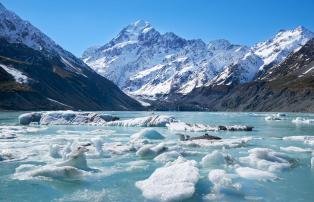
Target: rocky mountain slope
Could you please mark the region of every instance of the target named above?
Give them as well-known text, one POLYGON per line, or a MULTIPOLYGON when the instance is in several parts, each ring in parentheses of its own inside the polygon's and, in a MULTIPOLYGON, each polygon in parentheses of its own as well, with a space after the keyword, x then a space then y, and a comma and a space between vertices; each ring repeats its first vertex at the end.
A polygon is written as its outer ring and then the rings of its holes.
POLYGON ((227 85, 208 86, 195 89, 188 95, 174 96, 169 100, 162 103, 155 103, 156 108, 164 110, 170 109, 191 110, 229 111, 284 111, 307 112, 314 112, 314 38, 306 43, 303 47, 296 52, 292 54, 283 62, 269 69, 264 76, 257 80, 233 86, 227 85))
POLYGON ((142 106, 136 101, 130 98, 111 82, 96 73, 82 61, 63 49, 47 36, 28 22, 25 21, 12 12, 7 10, 4 6, 0 4, 0 105, 0 109, 17 110, 66 109, 99 110, 131 110, 142 109, 142 106))
POLYGON ((263 77, 269 68, 273 67, 280 63, 290 54, 295 52, 314 36, 312 32, 303 27, 298 27, 292 30, 282 30, 276 34, 273 38, 264 42, 258 43, 252 47, 248 47, 241 45, 235 45, 225 40, 217 40, 206 43, 201 40, 186 40, 172 33, 166 33, 162 34, 153 28, 148 22, 142 21, 137 21, 123 29, 117 36, 108 43, 104 45, 88 49, 83 54, 82 59, 97 72, 117 84, 126 93, 151 100, 166 100, 177 95, 187 95, 195 89, 205 86, 211 87, 222 85, 232 86, 257 80, 263 77))

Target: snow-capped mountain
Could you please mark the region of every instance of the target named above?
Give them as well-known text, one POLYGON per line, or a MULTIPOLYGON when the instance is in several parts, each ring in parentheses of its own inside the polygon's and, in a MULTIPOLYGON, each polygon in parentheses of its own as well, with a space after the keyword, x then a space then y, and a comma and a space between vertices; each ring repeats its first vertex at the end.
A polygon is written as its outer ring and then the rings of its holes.
POLYGON ((6 39, 10 43, 20 43, 25 45, 35 50, 44 52, 48 55, 54 54, 55 55, 60 55, 64 64, 66 65, 67 70, 76 73, 81 73, 82 71, 80 67, 89 68, 88 66, 84 64, 84 63, 69 52, 65 50, 57 44, 50 38, 30 23, 22 19, 17 15, 13 12, 8 10, 0 3, 0 37, 6 39))
POLYGON ((288 55, 297 51, 304 45, 312 38, 314 37, 314 33, 303 27, 300 26, 292 30, 282 30, 277 33, 273 38, 263 42, 259 43, 252 47, 253 52, 258 56, 263 59, 263 65, 259 67, 259 72, 257 73, 257 77, 262 77, 266 73, 268 69, 280 63, 286 59, 288 55))
POLYGON ((140 104, 123 93, 118 87, 108 80, 98 74, 79 59, 69 52, 65 50, 38 29, 28 22, 23 20, 14 13, 8 10, 0 3, 0 98, 0 109, 23 110, 67 109, 98 110, 118 110, 143 109, 140 104))
POLYGON ((287 56, 297 51, 311 39, 314 35, 312 32, 301 26, 300 26, 295 29, 291 30, 282 30, 277 33, 273 38, 255 45, 251 49, 251 51, 238 61, 227 67, 208 83, 207 85, 235 85, 249 82, 256 79, 261 79, 267 72, 271 68, 273 69, 287 58, 287 56))
POLYGON ((207 44, 200 40, 187 40, 180 37, 171 32, 162 34, 155 30, 148 22, 142 21, 138 21, 123 29, 113 40, 103 46, 91 48, 84 52, 82 57, 85 62, 100 74, 111 80, 126 92, 130 94, 143 96, 154 97, 158 95, 166 95, 172 92, 181 93, 188 93, 196 87, 202 86, 215 76, 226 66, 228 66, 242 58, 249 52, 249 48, 245 46, 234 45, 225 40, 215 40, 207 44))
POLYGON ((254 78, 258 70, 263 64, 263 60, 252 52, 249 52, 242 58, 236 62, 228 66, 208 83, 207 86, 212 85, 236 85, 252 81, 254 78))
POLYGON ((140 20, 126 27, 113 39, 108 43, 104 45, 90 48, 84 52, 82 57, 84 61, 97 72, 115 83, 125 92, 132 95, 152 98, 166 96, 172 93, 187 94, 196 88, 211 85, 235 85, 241 83, 249 82, 262 76, 272 66, 280 63, 291 53, 297 50, 306 43, 309 39, 313 38, 314 34, 301 26, 293 30, 281 31, 273 38, 264 42, 256 44, 252 48, 241 45, 236 45, 232 44, 226 40, 218 40, 212 41, 207 44, 201 40, 186 40, 172 33, 166 33, 162 34, 155 30, 150 23, 140 20))

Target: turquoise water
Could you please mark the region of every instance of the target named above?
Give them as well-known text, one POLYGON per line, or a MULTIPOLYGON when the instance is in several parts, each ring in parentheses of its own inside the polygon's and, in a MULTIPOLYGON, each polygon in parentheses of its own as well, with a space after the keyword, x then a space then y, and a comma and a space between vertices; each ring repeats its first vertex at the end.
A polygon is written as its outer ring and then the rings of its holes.
MULTIPOLYGON (((147 179, 158 167, 163 167, 166 163, 156 161, 151 158, 142 158, 136 155, 135 151, 124 149, 129 146, 130 136, 143 128, 137 127, 71 126, 19 126, 17 117, 22 113, 16 112, 0 112, 0 132, 4 134, 10 132, 17 136, 13 139, 0 139, 0 152, 12 155, 9 160, 0 161, 0 201, 149 201, 135 185, 135 182, 147 179), (92 142, 96 138, 103 139, 102 146, 104 151, 101 155, 96 153, 92 144, 86 154, 88 166, 98 172, 90 172, 85 178, 73 179, 53 177, 26 177, 22 174, 18 175, 16 169, 26 164, 40 167, 41 166, 55 164, 63 159, 53 158, 49 153, 51 144, 58 145, 63 148, 70 142, 81 144, 92 142)), ((230 140, 236 140, 242 138, 247 138, 246 142, 235 147, 230 147, 227 142, 224 146, 192 146, 180 142, 176 132, 168 130, 165 126, 153 128, 167 138, 160 140, 156 140, 156 144, 164 141, 170 150, 176 150, 185 154, 184 158, 197 161, 200 177, 195 186, 195 191, 192 196, 181 201, 314 201, 314 168, 311 168, 311 160, 313 148, 312 142, 282 139, 283 137, 296 136, 314 136, 314 124, 295 124, 291 121, 297 117, 303 117, 309 119, 314 119, 314 114, 303 114, 287 113, 282 121, 265 121, 265 117, 271 114, 263 113, 232 113, 184 112, 155 112, 155 114, 162 114, 172 116, 181 121, 189 123, 200 123, 212 125, 247 125, 254 126, 254 130, 250 132, 235 132, 217 131, 208 133, 230 140), (288 162, 289 166, 274 170, 261 166, 262 162, 248 164, 242 161, 240 157, 248 157, 250 148, 268 148, 283 155, 288 162), (231 184, 238 184, 239 189, 227 183, 217 184, 209 179, 207 174, 214 169, 220 169, 235 175, 231 184), (253 179, 241 176, 235 170, 240 167, 249 167, 270 173, 277 177, 272 179, 260 178, 253 179), (212 162, 206 167, 201 164, 202 158, 215 150, 227 154, 233 161, 229 164, 212 162), (302 151, 297 151, 291 147, 302 149, 302 151)), ((106 112, 124 119, 131 119, 137 117, 149 116, 152 112, 106 112)), ((203 135, 203 132, 185 132, 191 136, 203 135)), ((273 159, 264 158, 276 164, 273 159)))

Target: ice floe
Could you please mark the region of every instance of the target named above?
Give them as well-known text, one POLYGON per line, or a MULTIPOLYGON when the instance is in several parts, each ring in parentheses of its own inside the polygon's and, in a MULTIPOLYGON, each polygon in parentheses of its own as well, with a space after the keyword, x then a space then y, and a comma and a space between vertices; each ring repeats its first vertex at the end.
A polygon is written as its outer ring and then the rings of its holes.
POLYGON ((39 124, 42 125, 76 125, 85 124, 102 125, 110 121, 114 121, 118 119, 117 117, 107 114, 103 113, 89 112, 78 112, 67 110, 69 111, 60 111, 38 112, 34 112, 23 114, 19 116, 19 123, 22 125, 28 125, 34 122, 39 124))
POLYGON ((273 180, 277 179, 277 177, 274 173, 267 171, 265 171, 248 167, 240 167, 235 169, 236 173, 241 177, 252 180, 258 180, 262 181, 269 180, 273 180))
POLYGON ((195 191, 195 185, 199 179, 199 170, 197 167, 197 163, 193 160, 187 160, 180 156, 178 159, 172 162, 167 163, 164 167, 157 168, 148 179, 142 181, 138 181, 135 183, 136 187, 140 189, 144 197, 150 200, 161 201, 178 201, 186 199, 192 197, 195 191))
POLYGON ((7 161, 14 160, 16 158, 13 154, 6 150, 0 150, 0 162, 3 161, 7 161))
POLYGON ((237 178, 237 175, 233 174, 229 174, 225 172, 227 171, 220 169, 213 169, 208 173, 208 177, 209 181, 211 181, 213 185, 213 189, 212 192, 220 193, 223 190, 228 189, 235 190, 237 191, 241 189, 241 185, 242 184, 233 182, 234 178, 237 178))
POLYGON ((281 138, 286 141, 301 141, 305 143, 305 144, 314 145, 314 136, 288 136, 281 138))
POLYGON ((231 156, 225 153, 215 150, 214 151, 210 153, 203 157, 200 163, 201 166, 204 167, 220 167, 230 163, 232 163, 233 160, 232 160, 231 156))
POLYGON ((220 130, 225 131, 252 131, 253 127, 249 126, 240 125, 226 126, 212 126, 205 124, 193 124, 182 122, 171 122, 166 125, 169 130, 174 131, 184 131, 197 132, 216 131, 220 130))
POLYGON ((131 138, 131 139, 135 140, 142 139, 150 139, 154 140, 158 139, 162 139, 166 138, 157 131, 153 129, 149 128, 145 128, 139 131, 139 132, 132 135, 131 138))
POLYGON ((80 147, 75 150, 69 155, 68 159, 62 162, 53 164, 49 164, 42 166, 23 166, 16 169, 15 177, 22 180, 29 179, 35 177, 43 177, 56 179, 65 180, 79 179, 89 174, 88 170, 91 171, 94 169, 88 168, 85 153, 87 151, 85 147, 80 147))
POLYGON ((133 145, 129 144, 125 144, 122 142, 108 142, 103 144, 103 151, 113 154, 118 155, 120 155, 131 152, 135 152, 136 150, 136 149, 133 145))
POLYGON ((240 138, 229 138, 218 140, 214 140, 198 139, 187 141, 181 141, 180 144, 192 147, 204 147, 223 148, 221 147, 230 148, 234 148, 244 146, 248 141, 252 140, 252 137, 244 137, 240 138))
POLYGON ((276 113, 278 114, 273 114, 265 117, 265 120, 268 121, 274 120, 275 121, 283 120, 283 116, 284 117, 287 115, 283 113, 276 113))
POLYGON ((165 153, 160 154, 154 158, 155 161, 160 162, 166 163, 167 162, 175 160, 180 156, 182 156, 181 153, 180 153, 177 151, 169 151, 167 152, 163 152, 165 153))
POLYGON ((61 151, 61 147, 57 144, 51 144, 49 147, 49 155, 53 158, 62 158, 61 151))
POLYGON ((16 138, 16 135, 13 133, 7 132, 3 132, 5 133, 0 133, 0 139, 12 139, 16 138))
POLYGON ((245 157, 240 157, 239 159, 241 163, 263 170, 269 171, 271 172, 275 171, 279 171, 286 168, 288 168, 292 165, 289 162, 289 158, 283 154, 278 152, 273 151, 272 149, 266 148, 256 148, 248 150, 249 154, 249 156, 245 157))
POLYGON ((280 150, 287 152, 291 152, 302 153, 309 153, 313 151, 309 148, 306 148, 306 149, 298 147, 293 146, 290 146, 286 147, 280 147, 280 150))
POLYGON ((314 124, 314 119, 307 119, 300 117, 295 118, 297 119, 292 120, 292 123, 299 124, 314 124))
POLYGON ((151 115, 153 116, 141 117, 132 119, 122 120, 109 122, 105 125, 109 126, 113 126, 132 127, 165 127, 167 123, 168 124, 175 121, 175 118, 170 116, 162 115, 151 115))
POLYGON ((149 158, 150 157, 152 158, 162 153, 163 152, 167 151, 168 148, 166 147, 164 143, 161 143, 157 145, 145 145, 138 149, 136 153, 136 155, 141 157, 145 157, 149 158))

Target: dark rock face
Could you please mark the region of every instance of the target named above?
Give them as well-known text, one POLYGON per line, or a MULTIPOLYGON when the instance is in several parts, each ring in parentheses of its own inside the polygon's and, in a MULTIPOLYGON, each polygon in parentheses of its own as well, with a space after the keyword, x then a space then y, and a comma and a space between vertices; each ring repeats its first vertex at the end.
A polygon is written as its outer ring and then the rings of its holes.
POLYGON ((194 90, 186 96, 178 95, 179 94, 170 96, 168 101, 163 103, 155 103, 155 108, 163 110, 197 110, 220 111, 281 111, 304 112, 314 112, 314 39, 312 39, 298 51, 290 56, 282 63, 272 68, 268 69, 263 78, 255 81, 243 84, 232 86, 223 85, 198 88, 194 90))
POLYGON ((4 39, 0 39, 0 64, 13 68, 23 73, 28 79, 28 83, 20 83, 16 82, 13 76, 0 67, 0 109, 11 110, 46 110, 59 109, 94 110, 138 110, 142 109, 141 105, 136 101, 130 98, 111 82, 98 74, 88 67, 83 67, 76 63, 72 65, 81 71, 77 72, 69 69, 69 65, 57 54, 41 51, 37 51, 22 44, 17 44, 9 43, 4 39))

